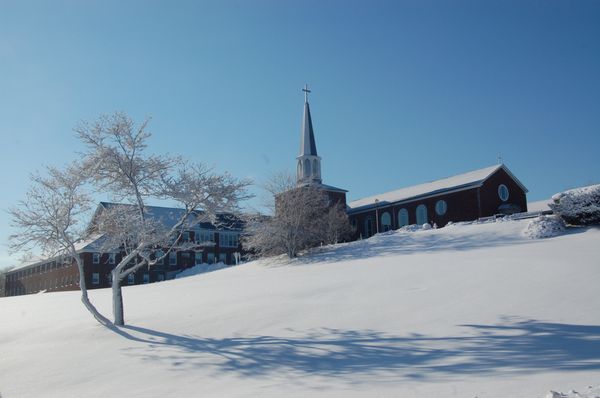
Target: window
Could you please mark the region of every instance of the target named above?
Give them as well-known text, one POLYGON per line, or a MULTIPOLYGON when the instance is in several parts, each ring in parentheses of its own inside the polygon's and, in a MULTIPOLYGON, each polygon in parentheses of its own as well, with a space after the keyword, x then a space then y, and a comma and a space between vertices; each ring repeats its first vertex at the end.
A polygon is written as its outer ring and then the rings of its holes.
POLYGON ((173 266, 177 265, 177 253, 175 252, 170 252, 169 255, 169 265, 173 266))
POLYGON ((107 282, 109 286, 112 286, 112 273, 108 273, 107 276, 107 282))
POLYGON ((215 257, 214 253, 207 253, 207 263, 211 264, 215 262, 215 257))
POLYGON ((373 235, 373 219, 370 217, 365 218, 364 227, 365 237, 367 238, 373 235))
MULTIPOLYGON (((100 280, 99 275, 99 273, 92 273, 92 284, 94 285, 98 285, 100 280)), ((58 280, 57 283, 58 285, 58 280)))
POLYGON ((425 205, 422 204, 417 207, 416 212, 416 222, 418 225, 422 225, 428 222, 428 220, 427 209, 425 205))
POLYGON ((509 196, 509 191, 507 186, 503 184, 500 184, 498 187, 498 194, 500 199, 505 202, 506 201, 508 200, 509 196))
POLYGON ((182 235, 182 238, 183 242, 189 242, 190 240, 190 233, 188 231, 184 231, 182 235))
POLYGON ((239 245, 239 233, 226 232, 224 233, 220 233, 219 238, 220 238, 220 242, 219 243, 221 247, 238 247, 239 245))
POLYGON ((198 230, 196 241, 199 243, 207 244, 208 243, 214 243, 215 239, 214 232, 212 231, 200 229, 201 230, 198 230))
POLYGON ((219 256, 219 262, 225 264, 227 263, 227 258, 226 253, 220 253, 219 256))
POLYGON ((100 264, 100 253, 93 253, 92 263, 95 264, 100 264))
POLYGON ((143 282, 144 284, 148 284, 150 281, 150 277, 148 273, 144 273, 143 276, 143 282))
POLYGON ((436 213, 441 216, 445 214, 447 210, 447 204, 445 200, 439 200, 436 202, 435 209, 436 213))
POLYGON ((195 254, 195 265, 199 265, 202 264, 202 256, 203 252, 201 251, 196 251, 195 254))
POLYGON ((409 214, 407 210, 408 209, 403 208, 399 210, 398 215, 398 226, 401 227, 408 225, 409 225, 409 214))
POLYGON ((384 212, 381 216, 381 223, 383 231, 388 231, 393 228, 392 227, 391 217, 389 212, 384 212))
POLYGON ((108 258, 108 264, 114 265, 116 261, 116 254, 114 253, 109 253, 108 258))
POLYGON ((164 257, 164 251, 160 250, 157 250, 155 253, 155 259, 157 259, 156 265, 162 265, 164 264, 164 260, 163 255, 164 257))
POLYGON ((129 273, 131 274, 128 274, 127 281, 129 285, 131 285, 135 283, 135 277, 133 273, 129 273))
POLYGON ((164 281, 165 279, 165 277, 163 273, 159 273, 158 276, 158 281, 164 281))

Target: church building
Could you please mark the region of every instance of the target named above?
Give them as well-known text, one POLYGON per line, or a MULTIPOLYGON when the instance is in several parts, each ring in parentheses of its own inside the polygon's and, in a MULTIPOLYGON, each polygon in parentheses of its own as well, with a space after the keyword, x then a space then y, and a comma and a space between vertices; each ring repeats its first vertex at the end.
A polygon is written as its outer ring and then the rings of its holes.
POLYGON ((346 203, 346 190, 323 184, 321 174, 321 157, 318 156, 308 100, 309 91, 307 85, 303 90, 305 94, 304 111, 302 126, 300 154, 297 158, 297 183, 299 187, 309 185, 320 187, 329 195, 331 203, 339 202, 345 204, 350 221, 356 231, 355 238, 367 238, 377 233, 395 229, 414 224, 443 227, 450 222, 469 221, 484 217, 513 214, 527 211, 526 188, 503 163, 447 178, 379 194, 346 203))

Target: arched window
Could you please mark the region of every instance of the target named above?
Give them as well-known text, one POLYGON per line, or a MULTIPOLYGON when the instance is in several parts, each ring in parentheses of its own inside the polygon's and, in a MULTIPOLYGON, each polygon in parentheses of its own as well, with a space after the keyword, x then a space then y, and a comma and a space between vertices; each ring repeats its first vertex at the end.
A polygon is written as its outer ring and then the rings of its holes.
POLYGON ((409 225, 409 215, 408 211, 404 208, 403 208, 399 210, 398 215, 398 226, 401 227, 408 225, 409 225))
POLYGON ((365 237, 367 238, 373 235, 373 219, 370 217, 365 218, 364 227, 365 237))
POLYGON ((425 205, 422 204, 417 207, 416 212, 416 222, 418 225, 422 225, 428 222, 428 220, 427 209, 425 205))
POLYGON ((309 159, 305 159, 304 162, 304 178, 309 178, 311 175, 311 166, 310 161, 309 159))
POLYGON ((384 232, 389 230, 392 229, 392 225, 390 213, 386 212, 383 212, 381 216, 381 221, 382 229, 384 232))
POLYGON ((319 175, 318 170, 317 160, 315 158, 313 161, 313 165, 312 170, 314 175, 317 176, 319 175))
POLYGON ((506 201, 508 200, 509 196, 509 191, 507 186, 503 184, 500 184, 498 187, 498 194, 500 199, 505 202, 506 201))
POLYGON ((298 161, 297 168, 297 178, 300 179, 302 178, 302 163, 299 159, 298 161))
POLYGON ((440 200, 436 202, 435 209, 437 214, 441 216, 445 214, 447 211, 447 204, 445 200, 440 200))

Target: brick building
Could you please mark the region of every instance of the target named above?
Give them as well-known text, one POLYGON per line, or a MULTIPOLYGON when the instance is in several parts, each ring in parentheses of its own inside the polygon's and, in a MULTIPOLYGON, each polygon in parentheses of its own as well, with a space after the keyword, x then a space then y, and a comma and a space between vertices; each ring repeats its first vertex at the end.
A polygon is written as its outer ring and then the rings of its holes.
MULTIPOLYGON (((145 266, 129 276, 123 285, 143 284, 173 279, 178 272, 196 265, 218 263, 235 264, 241 253, 240 236, 243 226, 241 220, 228 214, 219 214, 217 225, 207 221, 196 223, 190 229, 183 232, 181 239, 192 244, 194 250, 176 251, 170 252, 164 260, 149 269, 145 266)), ((3 285, 5 296, 11 296, 34 293, 43 291, 52 292, 79 289, 79 272, 74 259, 63 257, 41 259, 27 263, 6 272, 3 285)), ((121 260, 123 253, 117 249, 113 251, 105 249, 103 235, 93 233, 88 239, 77 242, 76 248, 84 263, 86 285, 88 289, 104 288, 111 286, 111 271, 121 260)), ((147 206, 147 215, 169 226, 181 216, 182 209, 152 206, 147 206)), ((90 223, 93 229, 94 220, 103 211, 115 206, 124 206, 119 204, 101 202, 98 207, 90 223)), ((160 257, 165 252, 157 247, 155 256, 160 257)), ((196 216, 202 218, 200 211, 196 216)))

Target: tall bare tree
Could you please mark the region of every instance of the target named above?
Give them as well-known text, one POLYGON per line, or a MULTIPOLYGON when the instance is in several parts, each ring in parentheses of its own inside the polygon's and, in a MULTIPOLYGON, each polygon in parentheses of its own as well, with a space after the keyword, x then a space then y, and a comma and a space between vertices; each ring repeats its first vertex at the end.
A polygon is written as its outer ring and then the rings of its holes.
POLYGON ((112 271, 113 312, 115 325, 125 325, 121 284, 127 275, 144 266, 151 267, 181 243, 181 234, 199 221, 198 215, 214 221, 218 212, 236 213, 240 201, 250 196, 246 192, 249 181, 236 179, 227 174, 217 174, 202 165, 187 163, 177 157, 150 155, 145 153, 150 133, 146 132, 147 120, 136 128, 132 119, 122 112, 102 117, 93 123, 83 123, 75 130, 86 147, 84 157, 94 183, 104 191, 111 192, 116 199, 127 204, 105 212, 98 220, 97 230, 107 235, 107 244, 126 253, 112 271), (168 226, 161 220, 149 217, 146 201, 151 198, 175 201, 182 210, 168 226), (158 259, 154 254, 157 248, 166 248, 158 259))
POLYGON ((81 292, 81 301, 91 314, 100 322, 109 325, 110 321, 99 313, 89 299, 85 282, 84 263, 76 248, 79 240, 86 238, 84 219, 88 214, 92 200, 84 190, 87 178, 80 165, 75 163, 62 170, 52 167, 47 168, 47 176, 37 175, 31 175, 31 181, 32 185, 28 192, 25 200, 20 201, 17 206, 8 210, 12 218, 12 226, 18 231, 9 237, 9 248, 11 252, 22 252, 26 250, 39 249, 42 255, 49 257, 61 256, 76 261, 79 273, 79 285, 81 292))

